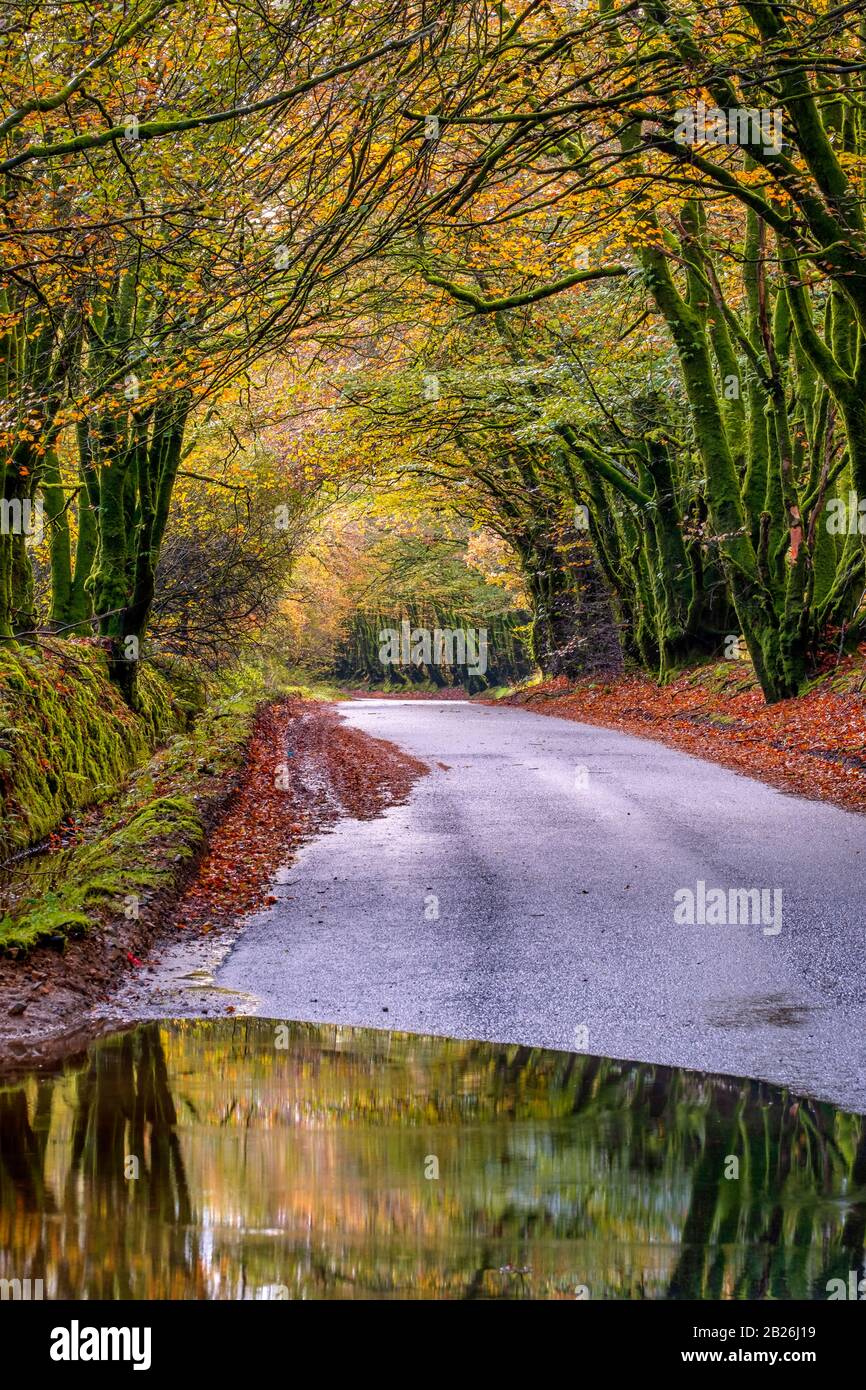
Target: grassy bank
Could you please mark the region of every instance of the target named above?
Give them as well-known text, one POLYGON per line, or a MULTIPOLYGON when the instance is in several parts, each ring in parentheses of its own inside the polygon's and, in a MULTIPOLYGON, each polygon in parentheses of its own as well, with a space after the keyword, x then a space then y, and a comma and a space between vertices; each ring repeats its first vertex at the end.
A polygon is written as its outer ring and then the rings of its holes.
POLYGON ((151 666, 142 667, 140 682, 141 709, 134 714, 109 678, 105 652, 95 642, 46 640, 33 647, 0 646, 0 861, 42 839, 67 815, 108 798, 132 769, 148 757, 155 747, 186 726, 191 711, 189 686, 180 694, 151 666))
POLYGON ((89 647, 69 658, 50 645, 37 657, 6 662, 12 677, 10 703, 19 720, 17 739, 34 738, 41 719, 39 751, 23 772, 12 762, 12 796, 4 796, 4 814, 15 844, 26 844, 52 829, 61 817, 102 800, 108 804, 82 822, 77 843, 22 865, 13 903, 0 916, 0 952, 16 954, 46 942, 59 947, 67 935, 81 936, 111 918, 125 921, 125 944, 134 949, 137 922, 153 915, 161 896, 177 890, 233 792, 261 703, 288 690, 277 672, 245 669, 226 681, 194 719, 189 673, 164 675, 146 667, 141 673, 147 713, 131 715, 107 683, 99 652, 89 647), (87 771, 66 781, 66 767, 58 769, 65 728, 78 742, 74 765, 87 771), (21 801, 32 792, 39 812, 25 813, 21 801), (45 690, 53 679, 61 679, 63 689, 45 690), (181 698, 170 693, 176 683, 185 689, 181 698), (167 741, 154 753, 153 744, 162 736, 167 741))

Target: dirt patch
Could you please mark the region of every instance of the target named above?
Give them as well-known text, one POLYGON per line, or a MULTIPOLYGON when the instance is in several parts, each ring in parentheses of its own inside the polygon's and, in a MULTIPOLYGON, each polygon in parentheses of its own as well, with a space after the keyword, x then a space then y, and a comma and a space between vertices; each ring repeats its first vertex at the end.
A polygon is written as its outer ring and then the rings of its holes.
POLYGON ((200 872, 178 906, 174 923, 180 929, 206 932, 231 923, 268 902, 267 890, 276 869, 289 860, 296 846, 345 814, 361 819, 375 818, 388 806, 406 800, 416 779, 429 769, 391 744, 346 727, 333 707, 294 701, 269 708, 260 720, 250 748, 244 780, 231 807, 211 838, 200 872))
POLYGON ((662 687, 644 677, 629 677, 607 683, 552 680, 506 697, 504 701, 541 713, 649 737, 808 798, 826 800, 851 810, 866 811, 866 695, 852 691, 842 693, 822 689, 768 706, 757 688, 743 688, 743 678, 720 667, 709 667, 662 687))
POLYGON ((344 727, 334 707, 292 698, 265 705, 258 713, 241 772, 218 779, 201 771, 208 790, 202 816, 207 834, 206 850, 192 859, 178 862, 172 885, 144 903, 137 919, 108 910, 86 936, 65 941, 59 950, 42 945, 17 958, 0 958, 0 1070, 50 1063, 71 1047, 80 1045, 106 1025, 88 1016, 91 1009, 102 1006, 132 972, 148 970, 148 955, 178 932, 208 933, 268 903, 268 887, 276 869, 289 860, 297 846, 344 813, 367 819, 405 798, 427 767, 390 744, 344 727))

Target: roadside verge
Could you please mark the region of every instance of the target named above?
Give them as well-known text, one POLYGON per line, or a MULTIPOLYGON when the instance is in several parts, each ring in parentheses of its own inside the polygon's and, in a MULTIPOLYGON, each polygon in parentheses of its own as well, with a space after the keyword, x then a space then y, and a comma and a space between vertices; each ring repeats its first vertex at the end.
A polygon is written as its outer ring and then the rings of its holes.
POLYGON ((202 714, 189 734, 176 737, 130 777, 120 798, 82 822, 76 843, 56 849, 29 864, 12 913, 6 917, 5 950, 0 959, 0 1068, 49 1061, 91 1030, 87 1012, 104 1001, 130 972, 148 970, 148 952, 177 931, 208 932, 264 904, 273 872, 290 858, 295 847, 341 814, 371 816, 406 796, 427 767, 388 744, 344 727, 334 707, 290 693, 268 700, 237 696, 216 703, 202 714))

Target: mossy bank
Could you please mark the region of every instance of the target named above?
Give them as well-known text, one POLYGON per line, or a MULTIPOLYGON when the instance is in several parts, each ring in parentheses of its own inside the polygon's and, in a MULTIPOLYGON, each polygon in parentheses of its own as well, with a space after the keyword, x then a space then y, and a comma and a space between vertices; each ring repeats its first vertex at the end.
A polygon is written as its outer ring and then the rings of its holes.
POLYGON ((187 726, 190 718, 204 702, 204 692, 185 680, 176 691, 168 679, 151 666, 143 664, 138 685, 138 708, 133 712, 109 677, 107 655, 100 645, 91 641, 46 640, 26 647, 0 643, 0 862, 37 842, 52 831, 65 816, 108 798, 132 769, 142 763, 158 745, 187 726))
MULTIPOLYGON (((71 844, 15 863, 5 882, 6 906, 0 913, 0 1062, 50 1059, 53 1043, 75 1029, 85 1010, 106 994, 154 938, 197 865, 210 831, 226 811, 240 779, 260 707, 280 694, 255 673, 216 694, 191 723, 191 696, 177 699, 165 674, 143 670, 142 687, 151 699, 150 711, 134 715, 121 709, 105 687, 100 654, 86 650, 77 668, 65 662, 63 682, 71 710, 46 716, 52 734, 43 734, 40 756, 50 761, 62 744, 61 718, 70 719, 80 746, 78 766, 89 768, 86 779, 73 783, 82 798, 77 804, 68 789, 47 784, 59 780, 56 766, 11 778, 16 801, 5 795, 4 814, 20 845, 52 829, 48 807, 61 816, 89 802, 91 810, 80 817, 71 844), (32 784, 42 808, 24 820, 18 807, 32 784), (164 734, 168 740, 149 757, 148 742, 164 734), (131 765, 140 750, 145 760, 137 768, 131 765), (92 728, 88 730, 83 714, 89 706, 92 728)), ((17 657, 3 667, 25 683, 16 712, 28 714, 31 727, 38 720, 38 693, 59 669, 51 651, 35 658, 17 657)))

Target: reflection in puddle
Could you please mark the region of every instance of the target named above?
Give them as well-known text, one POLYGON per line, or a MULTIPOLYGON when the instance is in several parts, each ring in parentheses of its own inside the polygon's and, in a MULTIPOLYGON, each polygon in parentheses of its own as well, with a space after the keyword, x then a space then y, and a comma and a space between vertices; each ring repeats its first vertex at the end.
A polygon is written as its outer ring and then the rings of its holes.
POLYGON ((767 1085, 571 1054, 347 1028, 243 1020, 151 1023, 101 1041, 60 1074, 0 1086, 0 1279, 44 1279, 45 1297, 160 1298, 562 1297, 619 1298, 825 1298, 827 1281, 861 1267, 866 1223, 866 1121, 813 1101, 796 1102, 767 1085))

